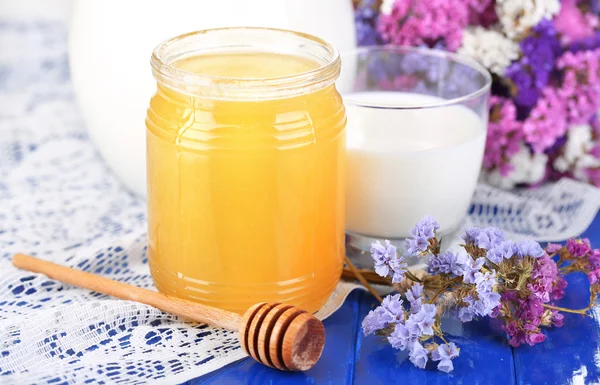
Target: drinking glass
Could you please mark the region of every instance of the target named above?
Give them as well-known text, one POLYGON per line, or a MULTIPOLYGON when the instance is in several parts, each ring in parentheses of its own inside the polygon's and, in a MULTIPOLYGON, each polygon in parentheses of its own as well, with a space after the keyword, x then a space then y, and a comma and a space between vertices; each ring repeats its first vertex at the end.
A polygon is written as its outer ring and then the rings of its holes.
POLYGON ((408 237, 413 226, 425 216, 433 216, 440 224, 439 234, 443 236, 457 229, 468 211, 480 172, 485 145, 491 77, 487 70, 475 61, 460 55, 438 50, 392 46, 364 47, 342 55, 343 69, 337 84, 345 103, 347 114, 347 161, 348 167, 346 205, 346 253, 360 265, 373 266, 368 256, 371 242, 388 239, 404 254, 404 239, 408 237))

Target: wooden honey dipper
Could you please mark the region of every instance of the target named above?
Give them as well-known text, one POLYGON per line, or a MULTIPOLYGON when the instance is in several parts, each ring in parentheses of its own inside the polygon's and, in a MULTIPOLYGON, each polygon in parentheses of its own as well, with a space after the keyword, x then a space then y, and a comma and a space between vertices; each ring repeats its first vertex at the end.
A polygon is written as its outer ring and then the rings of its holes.
POLYGON ((259 303, 248 309, 242 317, 238 314, 134 286, 22 254, 15 254, 12 260, 14 266, 29 271, 43 274, 53 279, 125 300, 129 300, 149 305, 164 311, 184 317, 191 320, 234 331, 239 331, 239 340, 245 351, 257 361, 280 370, 303 371, 312 368, 321 356, 325 340, 325 331, 322 322, 311 314, 290 305, 259 303))

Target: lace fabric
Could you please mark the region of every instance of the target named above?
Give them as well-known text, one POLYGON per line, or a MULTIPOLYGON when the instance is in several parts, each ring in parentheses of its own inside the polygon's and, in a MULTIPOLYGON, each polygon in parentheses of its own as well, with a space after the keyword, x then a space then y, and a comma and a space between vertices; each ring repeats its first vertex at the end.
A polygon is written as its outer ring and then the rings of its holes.
MULTIPOLYGON (((145 202, 128 192, 107 168, 88 139, 72 93, 66 61, 66 28, 62 22, 0 20, 0 120, 0 383, 116 383, 131 384, 184 382, 245 357, 234 333, 201 325, 196 325, 144 305, 112 298, 59 283, 41 275, 20 271, 12 267, 10 259, 14 253, 22 252, 142 287, 154 289, 147 265, 145 202)), ((581 232, 589 225, 599 206, 598 189, 573 181, 564 180, 535 190, 511 193, 480 184, 474 197, 474 208, 464 225, 499 226, 511 237, 532 237, 539 240, 561 240, 581 232)), ((357 285, 342 282, 318 316, 323 319, 334 312, 357 285)))

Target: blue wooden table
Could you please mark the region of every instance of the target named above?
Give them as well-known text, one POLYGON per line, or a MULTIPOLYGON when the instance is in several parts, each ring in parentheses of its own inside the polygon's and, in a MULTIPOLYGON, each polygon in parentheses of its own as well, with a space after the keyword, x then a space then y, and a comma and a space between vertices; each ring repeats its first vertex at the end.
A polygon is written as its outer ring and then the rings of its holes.
MULTIPOLYGON (((408 360, 405 354, 393 349, 382 337, 364 337, 360 329, 362 318, 378 303, 369 293, 358 290, 352 293, 341 308, 325 322, 327 340, 322 358, 314 368, 305 373, 284 373, 268 368, 249 359, 240 361, 210 374, 189 382, 187 384, 253 384, 367 384, 371 385, 400 383, 405 384, 570 384, 600 384, 600 313, 596 310, 593 317, 583 317, 571 314, 566 314, 564 327, 548 329, 546 341, 533 347, 523 346, 514 349, 509 346, 501 330, 488 319, 463 324, 447 319, 444 329, 461 348, 460 357, 454 360, 455 369, 450 375, 433 370, 416 369, 408 360)), ((586 307, 588 298, 588 279, 582 275, 571 275, 566 297, 557 303, 561 306, 577 308, 586 307)), ((590 238, 593 246, 600 247, 600 214, 583 235, 590 238)))

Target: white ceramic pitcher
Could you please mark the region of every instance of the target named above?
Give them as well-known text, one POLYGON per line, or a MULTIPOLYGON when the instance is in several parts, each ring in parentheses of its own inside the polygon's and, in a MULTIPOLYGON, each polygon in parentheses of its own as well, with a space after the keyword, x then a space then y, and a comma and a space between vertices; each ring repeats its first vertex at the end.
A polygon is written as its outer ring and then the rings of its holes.
POLYGON ((156 86, 151 74, 149 60, 154 47, 168 38, 187 32, 211 28, 238 26, 260 26, 295 30, 316 35, 328 41, 341 51, 352 49, 356 44, 352 4, 350 0, 76 0, 73 11, 69 42, 70 62, 75 90, 91 138, 108 164, 132 191, 141 196, 146 195, 145 154, 145 119, 147 106, 156 86))

